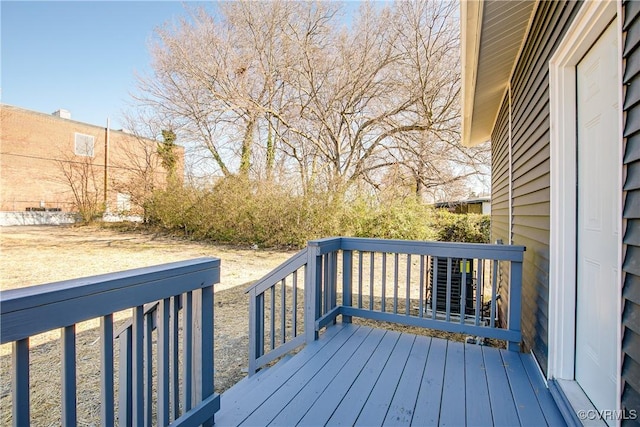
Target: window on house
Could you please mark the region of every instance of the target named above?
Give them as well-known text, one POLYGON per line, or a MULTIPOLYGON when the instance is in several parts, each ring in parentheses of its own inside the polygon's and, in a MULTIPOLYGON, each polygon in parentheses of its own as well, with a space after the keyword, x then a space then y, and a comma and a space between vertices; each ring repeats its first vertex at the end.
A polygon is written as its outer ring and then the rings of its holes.
POLYGON ((75 133, 75 154, 79 156, 94 157, 94 147, 95 137, 93 136, 79 133, 75 133))

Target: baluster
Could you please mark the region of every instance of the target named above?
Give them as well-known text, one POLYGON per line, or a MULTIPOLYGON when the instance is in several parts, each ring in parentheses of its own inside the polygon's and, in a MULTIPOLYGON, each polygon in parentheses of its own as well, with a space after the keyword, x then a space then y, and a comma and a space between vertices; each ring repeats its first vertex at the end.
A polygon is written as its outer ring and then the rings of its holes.
POLYGON ((281 281, 282 290, 281 295, 281 342, 283 345, 286 341, 286 278, 281 281))
POLYGON ((406 282, 405 301, 406 307, 405 309, 406 313, 405 313, 408 317, 410 314, 410 296, 411 274, 411 254, 407 254, 406 282))
POLYGON ((439 260, 437 256, 431 258, 432 264, 432 278, 431 301, 431 309, 432 311, 431 316, 434 321, 436 317, 438 294, 437 290, 438 286, 438 274, 439 260))
POLYGON ((320 313, 323 315, 327 313, 331 310, 331 288, 330 259, 330 254, 326 254, 322 256, 323 266, 323 279, 321 288, 323 293, 322 295, 323 307, 320 313))
POLYGON ((363 304, 363 296, 362 298, 363 290, 363 254, 360 250, 358 253, 358 308, 362 308, 363 304))
POLYGON ((476 288, 475 301, 475 325, 479 327, 480 321, 480 317, 482 300, 482 293, 484 285, 484 259, 478 259, 478 268, 476 288))
POLYGON ((172 420, 179 418, 179 398, 180 396, 179 389, 179 327, 178 323, 180 304, 180 294, 171 298, 171 350, 170 373, 172 388, 171 397, 172 405, 172 420))
POLYGON ((270 288, 270 346, 271 350, 275 349, 275 285, 270 288))
POLYGON ((119 380, 119 388, 118 392, 119 404, 119 410, 118 417, 119 425, 124 426, 129 426, 133 424, 132 413, 132 404, 133 400, 132 385, 133 370, 132 363, 132 326, 128 326, 119 336, 119 372, 118 376, 119 380))
POLYGON ((399 275, 399 254, 395 252, 394 257, 394 278, 393 309, 393 313, 397 315, 398 309, 398 289, 399 283, 398 279, 399 275))
POLYGON ((297 278, 297 270, 293 272, 293 277, 292 282, 293 280, 292 299, 292 320, 293 338, 298 337, 297 330, 297 304, 298 306, 297 297, 297 285, 298 287, 297 278))
POLYGON ((466 312, 466 294, 467 288, 466 284, 467 280, 467 259, 463 257, 462 262, 460 267, 462 271, 461 288, 461 294, 459 306, 460 308, 460 324, 464 324, 466 312))
MULTIPOLYGON (((337 294, 338 272, 338 253, 339 252, 335 251, 331 253, 331 299, 330 304, 331 310, 337 306, 337 294)), ((336 324, 336 320, 334 317, 333 323, 336 324)))
POLYGON ((418 307, 419 312, 418 316, 421 318, 424 317, 424 290, 426 285, 425 280, 424 267, 425 269, 425 256, 421 254, 420 259, 420 267, 419 290, 419 309, 418 307))
POLYGON ((374 284, 375 262, 375 254, 374 252, 370 252, 370 276, 369 283, 370 293, 369 310, 373 311, 374 305, 374 284))
POLYGON ((452 286, 451 282, 452 278, 452 258, 448 257, 447 259, 447 263, 446 294, 446 311, 445 313, 446 317, 446 321, 448 322, 450 321, 451 305, 451 291, 452 286))
POLYGON ((101 368, 100 373, 101 395, 101 424, 106 427, 114 425, 114 415, 113 411, 114 403, 114 376, 113 337, 113 315, 109 314, 101 317, 100 322, 100 364, 101 368))
POLYGON ((170 413, 170 385, 169 358, 170 336, 169 332, 170 316, 170 298, 166 298, 159 302, 158 311, 157 334, 158 343, 157 346, 157 357, 158 361, 157 374, 157 391, 158 395, 157 400, 157 418, 159 426, 168 425, 170 413))
POLYGON ((381 305, 381 311, 384 312, 386 311, 386 279, 387 271, 386 273, 387 261, 387 256, 386 252, 382 252, 382 269, 381 292, 382 296, 381 305))
POLYGON ((188 292, 184 294, 183 309, 183 378, 182 405, 183 414, 192 408, 192 398, 193 378, 191 368, 193 364, 193 292, 188 292))
POLYGON ((132 353, 132 418, 132 424, 139 426, 144 425, 144 418, 145 414, 144 407, 144 333, 144 310, 143 306, 138 306, 133 309, 132 353))
POLYGON ((496 307, 497 302, 496 298, 497 288, 497 277, 499 269, 499 261, 495 259, 493 263, 492 280, 492 285, 490 313, 490 327, 493 328, 495 327, 496 307))
POLYGON ((144 315, 145 319, 144 350, 145 373, 144 376, 144 389, 145 425, 148 427, 152 427, 153 423, 153 393, 153 344, 152 339, 153 325, 153 314, 154 310, 144 315))

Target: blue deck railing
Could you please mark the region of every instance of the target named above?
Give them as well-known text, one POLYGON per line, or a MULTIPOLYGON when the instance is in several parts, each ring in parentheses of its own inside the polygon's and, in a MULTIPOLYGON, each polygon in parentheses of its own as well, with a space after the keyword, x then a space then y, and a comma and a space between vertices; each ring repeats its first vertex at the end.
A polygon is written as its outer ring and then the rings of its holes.
POLYGON ((337 315, 349 323, 353 316, 507 341, 509 350, 519 350, 521 335, 520 325, 523 246, 350 238, 329 238, 310 242, 305 249, 248 289, 250 296, 250 339, 249 374, 306 342, 315 340, 320 329, 336 321, 337 315), (497 276, 505 269, 500 263, 509 263, 509 280, 505 283, 497 276), (299 321, 300 316, 304 318, 303 325, 299 321))
POLYGON ((17 426, 30 425, 30 357, 29 338, 35 335, 61 327, 61 379, 62 401, 61 424, 77 425, 76 324, 91 319, 100 318, 100 386, 101 426, 122 425, 213 425, 213 415, 219 408, 219 396, 214 393, 213 370, 213 285, 220 280, 220 261, 212 257, 151 267, 6 291, 0 295, 0 344, 12 343, 12 423, 17 426), (114 333, 114 313, 131 308, 133 318, 114 333), (114 368, 114 336, 119 342, 118 374, 114 368), (118 413, 114 411, 116 394, 114 384, 118 384, 118 413))

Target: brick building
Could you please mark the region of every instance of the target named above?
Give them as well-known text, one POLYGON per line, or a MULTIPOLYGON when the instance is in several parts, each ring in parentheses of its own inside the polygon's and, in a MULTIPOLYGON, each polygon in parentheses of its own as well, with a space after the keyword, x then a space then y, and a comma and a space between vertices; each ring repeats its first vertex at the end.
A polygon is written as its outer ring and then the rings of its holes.
MULTIPOLYGON (((45 114, 3 104, 0 108, 0 211, 36 211, 41 210, 67 212, 78 211, 78 191, 95 198, 111 213, 140 214, 140 200, 153 189, 164 185, 167 180, 167 173, 162 166, 157 150, 157 141, 137 137, 128 133, 72 120, 68 111, 60 110, 52 114, 45 114)), ((175 175, 182 178, 184 161, 184 151, 182 147, 176 147, 177 165, 175 175)))

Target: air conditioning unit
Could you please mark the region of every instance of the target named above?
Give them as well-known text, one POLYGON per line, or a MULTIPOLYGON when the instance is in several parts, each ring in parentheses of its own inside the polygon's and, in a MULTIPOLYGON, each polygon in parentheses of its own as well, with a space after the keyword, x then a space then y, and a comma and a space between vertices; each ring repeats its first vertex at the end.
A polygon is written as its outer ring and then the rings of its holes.
MULTIPOLYGON (((475 315, 474 281, 473 260, 465 260, 458 258, 451 258, 451 265, 450 294, 450 314, 460 315, 461 309, 461 302, 463 285, 466 288, 465 295, 465 314, 470 315, 475 315), (466 269, 466 273, 463 284, 463 273, 466 269)), ((447 306, 447 282, 448 258, 438 257, 436 266, 433 256, 430 261, 429 288, 427 306, 432 310, 435 308, 437 314, 445 314, 447 306), (437 280, 437 286, 434 286, 434 280, 437 280)))

